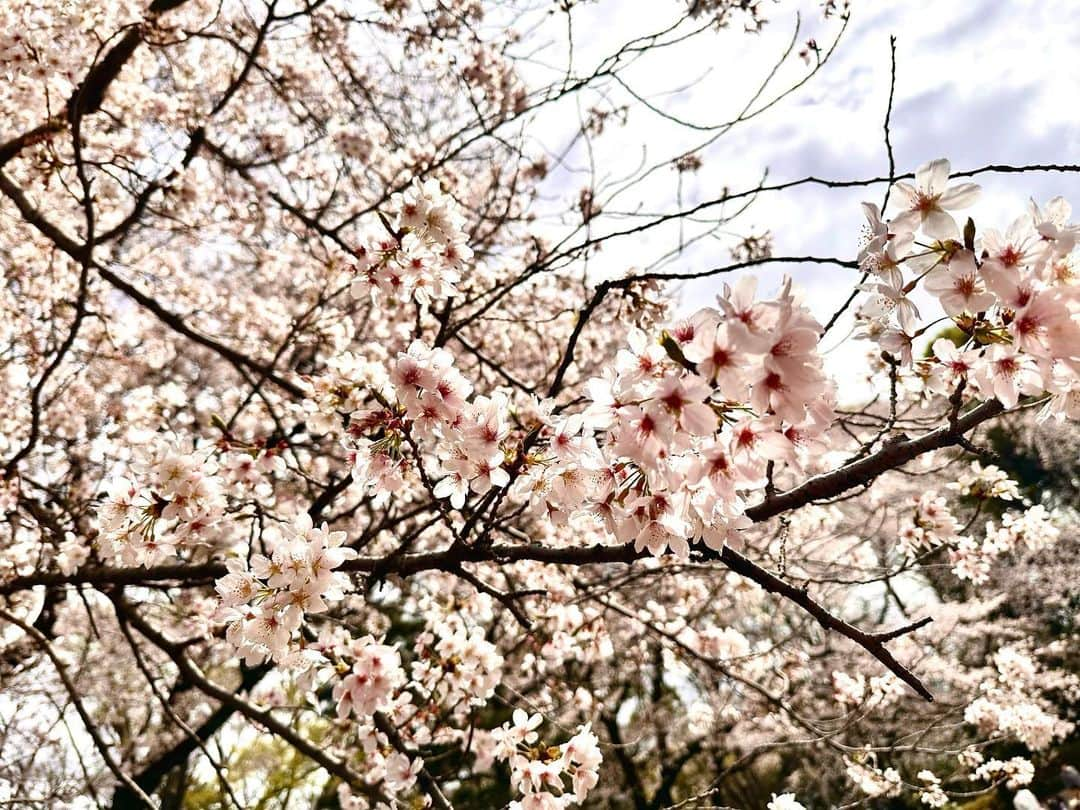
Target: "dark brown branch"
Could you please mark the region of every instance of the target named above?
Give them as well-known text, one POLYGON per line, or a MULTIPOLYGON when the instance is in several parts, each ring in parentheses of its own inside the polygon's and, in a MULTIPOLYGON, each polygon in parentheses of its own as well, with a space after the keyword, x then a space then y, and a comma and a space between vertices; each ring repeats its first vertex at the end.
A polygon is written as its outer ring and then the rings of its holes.
MULTIPOLYGON (((300 386, 281 377, 263 364, 232 348, 188 326, 182 317, 164 307, 155 299, 102 265, 95 263, 94 268, 102 278, 156 316, 160 321, 197 344, 209 349, 238 369, 246 369, 264 377, 296 398, 303 398, 304 392, 300 386)), ((4 172, 0 171, 0 191, 15 203, 25 221, 37 229, 65 253, 78 261, 82 261, 83 247, 40 213, 30 202, 22 191, 4 172)))
MULTIPOLYGON (((996 399, 980 404, 950 424, 913 439, 900 438, 867 457, 815 477, 790 490, 774 493, 745 512, 756 524, 819 500, 835 497, 855 487, 866 485, 882 474, 899 467, 925 453, 960 443, 964 433, 1005 411, 996 399)), ((438 570, 455 573, 463 562, 510 562, 529 560, 561 565, 628 564, 647 555, 628 545, 602 545, 562 548, 532 544, 468 545, 460 542, 443 551, 402 554, 389 564, 386 558, 362 557, 346 561, 340 570, 407 577, 423 571, 438 570)), ((885 642, 925 625, 926 619, 885 635, 867 633, 841 619, 813 599, 808 592, 777 576, 728 546, 720 552, 699 552, 705 560, 718 560, 729 568, 804 609, 824 627, 855 641, 928 701, 933 699, 928 689, 884 647, 885 642)), ((75 583, 104 584, 131 584, 164 581, 207 582, 225 574, 223 563, 207 563, 199 565, 178 564, 141 568, 86 567, 70 575, 48 572, 19 577, 0 585, 0 594, 11 593, 38 585, 52 586, 75 583)))
POLYGON ((301 735, 288 724, 278 720, 271 709, 261 709, 238 696, 235 690, 224 687, 209 679, 188 656, 183 647, 170 641, 160 632, 117 597, 114 601, 118 609, 123 610, 128 621, 136 630, 171 658, 185 678, 210 697, 231 708, 285 741, 300 753, 349 785, 367 790, 367 786, 360 777, 344 763, 331 756, 324 750, 301 735))
POLYGON ((156 806, 147 794, 123 771, 99 733, 97 727, 83 704, 76 686, 71 679, 63 662, 54 650, 45 635, 0 607, 0 619, 15 625, 35 641, 52 663, 86 730, 103 761, 119 782, 127 787, 143 806, 156 810, 156 806))

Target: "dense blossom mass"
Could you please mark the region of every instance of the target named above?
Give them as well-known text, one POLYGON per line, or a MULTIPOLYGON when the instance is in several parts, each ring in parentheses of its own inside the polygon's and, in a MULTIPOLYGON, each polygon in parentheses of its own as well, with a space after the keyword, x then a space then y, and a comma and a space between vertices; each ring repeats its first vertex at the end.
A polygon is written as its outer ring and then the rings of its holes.
MULTIPOLYGON (((554 215, 545 179, 629 117, 614 100, 631 53, 763 25, 761 3, 673 2, 674 23, 580 75, 580 66, 538 85, 507 11, 575 20, 576 2, 542 10, 481 3, 134 0, 91 7, 44 0, 1 8, 4 109, 17 110, 0 124, 0 684, 0 804, 55 807, 618 808, 764 807, 781 810, 899 801, 928 806, 1037 789, 1076 745, 1080 695, 1076 611, 1076 443, 1080 404, 1080 230, 1063 198, 1023 206, 998 230, 978 218, 979 185, 941 159, 887 179, 887 206, 866 203, 864 240, 845 257, 781 258, 727 206, 771 190, 759 187, 684 206, 681 177, 704 166, 697 148, 659 164, 678 177, 680 208, 627 227, 619 190, 594 178, 554 215), (712 270, 616 267, 601 249, 704 223, 733 260, 712 270), (592 104, 558 161, 527 134, 549 107, 592 104), (814 262, 844 274, 847 303, 829 313, 799 279, 814 262), (681 305, 671 281, 716 276, 707 306, 681 305), (866 348, 858 371, 828 364, 830 350, 866 348), (776 285, 757 270, 789 263, 776 285)), ((809 41, 794 89, 824 66, 829 50, 809 41)), ((822 26, 845 24, 847 4, 827 2, 822 26)))

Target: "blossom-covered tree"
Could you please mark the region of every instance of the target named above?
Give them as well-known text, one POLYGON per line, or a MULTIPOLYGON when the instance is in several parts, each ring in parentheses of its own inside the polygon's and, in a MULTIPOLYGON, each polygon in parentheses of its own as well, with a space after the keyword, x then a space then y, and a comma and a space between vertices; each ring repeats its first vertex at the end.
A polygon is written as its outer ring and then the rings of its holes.
POLYGON ((803 73, 790 86, 756 85, 742 114, 683 151, 614 180, 594 168, 569 205, 553 211, 548 181, 576 150, 629 121, 624 73, 643 53, 763 23, 764 3, 664 0, 672 19, 649 37, 613 44, 598 64, 537 73, 527 21, 561 18, 571 57, 576 4, 456 0, 41 0, 0 6, 0 96, 0 466, 0 803, 42 807, 663 808, 931 805, 1033 789, 1077 752, 1077 538, 1074 459, 1080 406, 1080 231, 1065 200, 1017 205, 1011 223, 972 220, 977 174, 1080 170, 1078 166, 993 166, 957 172, 941 158, 908 172, 894 167, 886 115, 887 176, 727 188, 692 205, 682 201, 681 179, 701 167, 700 150, 805 84, 826 62, 848 19, 844 3, 822 4, 831 45, 805 44, 803 73), (848 257, 774 256, 768 234, 743 229, 740 216, 756 197, 800 185, 884 189, 885 204, 865 203, 866 233, 848 257), (673 222, 725 244, 726 264, 688 266, 682 230, 669 258, 644 269, 608 265, 603 248, 657 238, 673 222), (863 340, 868 398, 843 389, 823 358, 825 339, 863 340), (619 211, 627 190, 664 169, 679 183, 679 207, 657 213, 619 211), (848 294, 829 314, 800 292, 800 271, 832 265, 848 294), (545 147, 539 121, 550 107, 581 112, 569 146, 545 147), (704 307, 679 307, 674 284, 714 276, 719 295, 704 307), (754 272, 771 264, 791 267, 775 290, 754 272))

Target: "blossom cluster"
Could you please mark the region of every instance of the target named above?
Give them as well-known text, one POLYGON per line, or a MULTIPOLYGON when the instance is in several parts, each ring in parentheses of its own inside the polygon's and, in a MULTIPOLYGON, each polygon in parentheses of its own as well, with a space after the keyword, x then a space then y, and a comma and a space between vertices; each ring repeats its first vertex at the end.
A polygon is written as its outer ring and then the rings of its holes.
MULTIPOLYGON (((161 434, 139 449, 110 480, 95 512, 99 533, 96 549, 103 560, 150 567, 200 550, 212 553, 228 549, 233 541, 233 529, 227 519, 232 497, 258 497, 268 504, 273 502, 274 479, 287 471, 279 443, 263 439, 244 443, 226 434, 219 441, 189 448, 171 435, 161 434)), ((61 549, 57 564, 69 573, 88 559, 89 549, 77 550, 67 546, 61 549)))
POLYGON ((1023 546, 1029 550, 1038 550, 1054 543, 1061 533, 1055 524, 1057 516, 1041 505, 1035 505, 1022 512, 1010 512, 1003 515, 1000 526, 993 521, 988 521, 985 526, 985 536, 981 541, 972 536, 960 537, 950 551, 950 559, 954 572, 959 578, 969 580, 974 584, 981 584, 986 581, 994 561, 1003 555, 1023 546))
POLYGON ((221 607, 216 617, 227 624, 226 636, 251 666, 270 658, 276 662, 304 668, 306 660, 294 641, 306 614, 326 612, 326 599, 338 600, 349 587, 347 576, 335 570, 346 560, 357 557, 355 550, 342 545, 348 535, 341 531, 330 531, 325 523, 316 528, 307 512, 297 516, 293 524, 280 531, 266 530, 262 536, 270 555, 253 554, 249 563, 233 557, 227 564, 230 573, 217 580, 215 587, 221 599, 221 607))
POLYGON ((506 459, 503 443, 509 432, 508 401, 503 393, 469 398, 474 386, 453 366, 453 357, 446 349, 429 347, 420 341, 414 341, 406 352, 400 354, 389 373, 389 394, 394 400, 391 404, 379 393, 379 407, 358 409, 350 414, 344 442, 354 462, 354 477, 383 498, 401 489, 425 469, 415 466, 421 441, 438 460, 438 480, 431 493, 437 498, 447 498, 455 508, 462 508, 469 493, 482 494, 509 483, 510 477, 503 465, 506 459))
POLYGON ((510 810, 558 810, 582 803, 599 779, 598 770, 603 758, 598 745, 598 739, 588 724, 579 728, 567 742, 556 746, 547 746, 540 742, 538 728, 544 722, 541 714, 530 715, 522 709, 514 711, 512 719, 495 732, 496 758, 506 761, 510 765, 512 786, 522 794, 521 798, 511 803, 510 810))
POLYGON ((898 536, 900 550, 909 558, 914 558, 920 553, 954 541, 958 538, 961 527, 959 522, 953 514, 946 499, 930 489, 915 497, 913 511, 902 520, 898 536))
POLYGON ((1016 482, 1006 472, 995 465, 984 465, 975 459, 967 470, 961 473, 954 482, 950 482, 947 486, 961 495, 977 499, 1018 501, 1022 499, 1016 482))
POLYGON ((436 632, 423 634, 417 641, 417 659, 412 663, 410 674, 412 683, 420 687, 429 698, 448 706, 454 706, 463 703, 468 706, 482 705, 490 698, 501 681, 504 660, 494 644, 484 638, 484 629, 477 625, 468 630, 463 626, 454 627, 443 625, 436 632))
POLYGON ((517 487, 553 520, 565 522, 577 513, 594 517, 618 540, 658 556, 668 549, 685 558, 696 541, 718 550, 750 522, 744 517, 749 492, 763 486, 769 461, 784 461, 798 467, 812 454, 832 418, 830 384, 823 373, 817 345, 821 329, 786 281, 775 299, 756 300, 756 280, 748 276, 725 290, 716 307, 703 309, 653 342, 642 331, 631 332, 628 348, 618 351, 613 368, 588 383, 590 403, 582 414, 549 417, 545 427, 546 451, 533 453, 517 487))
MULTIPOLYGON (((950 563, 957 577, 979 585, 987 580, 995 560, 1021 547, 1032 551, 1044 548, 1054 543, 1061 533, 1057 526, 1060 516, 1040 504, 1032 505, 1020 511, 1006 511, 998 522, 991 520, 985 523, 984 535, 981 539, 966 533, 967 529, 955 516, 946 499, 933 490, 926 490, 914 498, 914 508, 901 519, 898 535, 899 550, 910 560, 943 546, 948 547, 950 563)), ((991 500, 1019 503, 1023 505, 1017 485, 1004 471, 993 465, 984 466, 975 460, 967 470, 946 486, 962 495, 982 501, 991 500)))
POLYGON ((111 483, 107 495, 97 512, 100 529, 98 548, 103 559, 118 561, 126 565, 152 565, 176 556, 177 550, 186 545, 208 540, 225 514, 226 501, 217 463, 210 451, 187 452, 178 447, 164 444, 155 448, 144 463, 136 465, 140 484, 125 477, 118 477, 111 483))
POLYGON ((1023 757, 1013 757, 1007 760, 991 759, 978 766, 974 774, 977 778, 992 781, 1004 781, 1007 786, 1013 789, 1032 783, 1035 773, 1034 765, 1027 759, 1023 757))
POLYGON ((875 753, 860 753, 844 759, 846 775, 865 795, 871 798, 883 798, 897 796, 902 792, 903 780, 898 770, 892 767, 879 767, 875 753))
POLYGON ((384 219, 389 234, 354 249, 354 280, 350 289, 355 298, 384 296, 397 302, 412 298, 423 304, 453 296, 462 270, 472 257, 464 227, 464 220, 456 202, 442 190, 437 179, 416 180, 409 189, 395 195, 391 202, 394 222, 384 219))
MULTIPOLYGON (((1034 697, 1035 687, 1047 688, 1050 684, 1051 673, 1046 672, 1029 653, 1014 646, 1007 646, 998 650, 992 657, 996 672, 980 684, 982 694, 966 707, 964 715, 965 721, 978 726, 983 732, 1014 737, 1032 751, 1044 751, 1055 739, 1064 739, 1075 727, 1074 723, 1057 716, 1049 704, 1034 697)), ((1064 676, 1054 685, 1061 690, 1076 689, 1080 681, 1074 676, 1064 676)))
POLYGON ((432 480, 432 494, 461 509, 469 497, 511 484, 510 467, 520 458, 513 493, 559 524, 578 514, 595 517, 619 540, 660 555, 668 547, 684 557, 693 541, 719 549, 732 532, 744 526, 745 493, 760 487, 771 459, 798 466, 814 452, 831 421, 831 385, 823 374, 817 344, 821 328, 786 282, 775 300, 755 300, 755 280, 748 278, 725 290, 717 309, 704 309, 652 343, 643 331, 634 331, 608 374, 589 381, 590 402, 584 412, 565 415, 551 402, 515 403, 506 392, 476 395, 446 349, 415 341, 392 363, 384 385, 371 385, 373 407, 362 407, 363 397, 354 386, 314 384, 324 403, 314 402, 312 411, 329 407, 349 417, 343 440, 354 458, 354 477, 382 496, 397 492, 417 476, 432 480), (521 428, 523 419, 529 420, 537 440, 526 445, 521 428), (438 459, 433 468, 417 462, 418 458, 438 459))
POLYGON ((915 292, 931 297, 963 337, 955 341, 941 338, 933 343, 933 358, 923 362, 927 387, 948 396, 961 384, 987 398, 996 398, 1007 407, 1014 407, 1021 397, 1051 393, 1045 413, 1080 417, 1080 294, 1074 254, 1080 229, 1068 222, 1072 208, 1059 197, 1042 209, 1033 203, 1028 213, 1017 218, 1004 233, 991 229, 979 234, 970 219, 962 232, 952 212, 972 205, 980 190, 972 182, 948 186, 950 166, 947 160, 935 160, 922 166, 915 174, 915 184, 896 183, 900 209, 891 220, 884 220, 876 205, 867 203, 868 234, 859 256, 860 266, 874 278, 862 288, 871 293, 857 313, 861 337, 874 340, 901 364, 912 367, 914 342, 940 320, 922 321, 915 292))
POLYGON ((369 636, 353 640, 348 646, 348 656, 352 661, 351 668, 346 669, 346 674, 334 685, 333 696, 337 703, 338 718, 345 718, 350 712, 363 719, 369 719, 375 712, 388 710, 399 689, 405 685, 407 679, 397 648, 379 642, 369 636))
POLYGON ((805 810, 805 806, 797 801, 795 794, 791 793, 785 793, 778 795, 774 794, 767 806, 767 810, 805 810))
POLYGON ((924 769, 917 774, 917 778, 925 785, 920 791, 919 796, 921 803, 933 808, 943 807, 948 803, 949 799, 941 785, 941 779, 930 770, 924 769))
POLYGON ((861 673, 852 676, 840 671, 833 671, 832 678, 835 698, 839 703, 854 706, 866 704, 881 708, 897 702, 905 695, 905 685, 893 675, 889 674, 867 678, 861 673))
MULTIPOLYGON (((324 632, 310 650, 326 664, 321 670, 329 676, 338 719, 354 734, 363 751, 364 781, 397 798, 411 791, 424 764, 424 759, 405 747, 403 739, 392 739, 383 722, 392 726, 413 745, 462 744, 472 735, 462 735, 450 725, 440 725, 452 716, 468 717, 477 708, 485 704, 501 680, 503 659, 478 625, 469 629, 460 621, 450 621, 447 626, 421 633, 412 645, 413 659, 406 664, 398 647, 376 637, 349 638, 347 634, 324 632)), ((343 807, 368 808, 367 799, 356 795, 350 787, 345 784, 338 789, 343 807)))

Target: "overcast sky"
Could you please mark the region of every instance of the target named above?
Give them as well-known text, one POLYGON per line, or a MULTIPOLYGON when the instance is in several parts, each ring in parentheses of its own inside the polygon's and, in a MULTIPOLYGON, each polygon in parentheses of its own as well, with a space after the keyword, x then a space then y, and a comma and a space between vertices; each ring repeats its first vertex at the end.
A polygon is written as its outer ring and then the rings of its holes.
MULTIPOLYGON (((891 131, 898 172, 910 171, 929 159, 947 156, 958 171, 993 163, 1080 163, 1076 102, 1080 81, 1080 8, 1075 1, 1009 2, 998 0, 854 0, 848 28, 831 60, 810 82, 764 114, 731 130, 702 153, 706 166, 697 174, 684 177, 683 206, 719 196, 721 187, 752 188, 767 170, 771 183, 811 176, 851 180, 888 174, 882 127, 889 92, 889 36, 897 36, 897 79, 891 131)), ((750 36, 735 28, 652 54, 624 74, 630 88, 662 111, 707 127, 733 118, 791 40, 798 11, 802 15, 801 41, 813 35, 824 48, 837 32, 836 22, 823 22, 817 0, 765 2, 770 21, 762 33, 750 36)), ((807 187, 760 197, 740 222, 772 231, 776 255, 830 255, 853 259, 862 218, 859 200, 880 202, 884 189, 844 191, 807 187)), ((600 177, 619 178, 643 163, 659 162, 706 138, 708 131, 689 131, 638 105, 625 127, 599 138, 590 154, 580 149, 570 155, 570 171, 554 174, 551 186, 572 199, 591 165, 600 177)), ((653 31, 670 19, 675 0, 606 0, 574 8, 575 68, 581 73, 632 35, 653 31)), ((1003 227, 1023 210, 1030 195, 1042 202, 1058 194, 1080 201, 1075 174, 1004 175, 990 174, 977 178, 985 193, 971 213, 982 227, 1003 227)), ((761 287, 774 290, 782 271, 791 272, 807 290, 810 306, 824 319, 847 294, 853 270, 803 265, 761 272, 761 287)), ((596 273, 617 275, 670 251, 678 237, 674 231, 655 231, 648 237, 625 239, 591 261, 596 273)), ((661 170, 619 200, 618 210, 669 211, 677 209, 675 172, 661 170)), ((680 273, 730 262, 726 247, 709 239, 690 248, 667 268, 680 273)), ((576 110, 565 106, 551 110, 541 124, 547 143, 562 143, 576 125, 576 110)), ((689 284, 683 291, 683 307, 692 309, 712 300, 721 282, 713 280, 689 284)), ((808 70, 796 57, 778 75, 774 87, 779 91, 808 70)), ((556 43, 537 54, 538 60, 565 67, 565 53, 556 43)), ((555 18, 552 43, 566 25, 555 18)), ((632 100, 617 87, 614 99, 632 100)))

